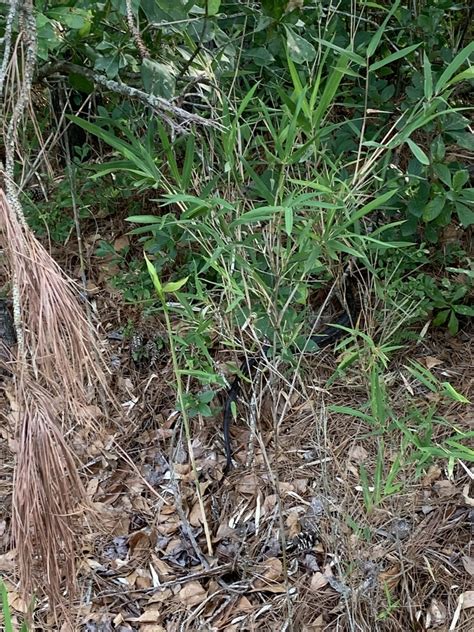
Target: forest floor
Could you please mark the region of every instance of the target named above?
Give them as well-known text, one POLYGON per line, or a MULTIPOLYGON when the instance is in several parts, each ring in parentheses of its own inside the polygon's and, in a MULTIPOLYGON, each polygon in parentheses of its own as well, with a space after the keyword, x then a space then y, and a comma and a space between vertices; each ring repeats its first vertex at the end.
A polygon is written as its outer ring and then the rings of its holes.
MULTIPOLYGON (((455 336, 431 328, 419 342, 396 352, 384 377, 390 395, 393 432, 383 435, 363 417, 343 413, 339 407, 362 409, 370 398, 365 379, 354 365, 327 384, 337 365, 338 357, 330 349, 302 362, 297 387, 286 369, 259 370, 252 388, 245 388, 239 406, 239 418, 232 428, 235 468, 226 475, 220 410, 211 418, 194 417, 191 421, 192 446, 200 486, 198 495, 180 416, 176 409, 173 369, 167 348, 139 361, 124 331, 132 322, 142 344, 166 334, 158 318, 143 320, 137 307, 124 305, 107 280, 107 271, 97 263, 91 288, 93 310, 100 324, 102 350, 109 363, 112 387, 124 413, 101 418, 101 433, 93 437, 77 431, 74 449, 83 465, 80 472, 94 513, 83 513, 75 526, 83 547, 77 570, 79 594, 64 612, 53 613, 40 595, 36 603, 35 629, 58 630, 171 632, 181 630, 302 630, 472 630, 474 555, 470 548, 474 518, 471 471, 465 463, 434 461, 418 474, 416 460, 410 461, 410 449, 402 446, 405 426, 421 439, 432 432, 439 443, 455 429, 467 432, 473 429, 473 406, 446 400, 415 379, 406 366, 414 360, 473 402, 474 347, 471 327, 455 336), (443 424, 430 422, 432 411, 443 424)), ((7 585, 16 621, 26 608, 15 589, 16 558, 9 535, 16 444, 14 436, 15 404, 12 378, 5 374, 1 379, 0 470, 0 572, 7 585)), ((215 356, 219 363, 239 360, 222 351, 215 356)), ((73 263, 63 251, 64 267, 73 274, 73 263)))

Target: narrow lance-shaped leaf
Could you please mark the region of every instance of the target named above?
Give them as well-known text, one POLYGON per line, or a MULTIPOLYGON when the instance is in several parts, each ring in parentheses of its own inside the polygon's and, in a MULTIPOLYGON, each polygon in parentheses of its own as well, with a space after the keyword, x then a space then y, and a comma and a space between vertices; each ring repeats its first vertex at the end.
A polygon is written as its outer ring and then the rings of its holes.
POLYGON ((390 19, 397 9, 400 3, 400 0, 396 0, 393 5, 380 27, 377 30, 368 45, 367 50, 367 58, 371 57, 379 46, 382 36, 390 19))
POLYGON ((423 67, 424 73, 424 93, 425 99, 430 100, 433 95, 433 80, 432 75, 431 64, 429 58, 424 51, 423 67))
POLYGON ((421 45, 419 44, 414 44, 389 55, 383 59, 373 63, 369 68, 370 71, 375 71, 395 61, 408 55, 421 45))
POLYGON ((147 267, 147 269, 159 298, 164 301, 164 294, 162 286, 155 268, 152 263, 144 253, 145 260, 147 267))
POLYGON ((474 52, 474 42, 472 42, 459 52, 453 60, 447 67, 441 75, 437 81, 435 89, 435 93, 438 94, 448 85, 449 81, 462 65, 474 52))
POLYGON ((415 157, 421 164, 425 165, 429 165, 430 163, 429 157, 426 154, 415 142, 408 138, 407 143, 415 157))
POLYGON ((348 227, 352 224, 360 219, 369 213, 373 210, 384 205, 388 201, 398 192, 398 189, 395 189, 388 191, 373 200, 365 205, 351 216, 351 218, 342 225, 341 228, 344 229, 348 227))

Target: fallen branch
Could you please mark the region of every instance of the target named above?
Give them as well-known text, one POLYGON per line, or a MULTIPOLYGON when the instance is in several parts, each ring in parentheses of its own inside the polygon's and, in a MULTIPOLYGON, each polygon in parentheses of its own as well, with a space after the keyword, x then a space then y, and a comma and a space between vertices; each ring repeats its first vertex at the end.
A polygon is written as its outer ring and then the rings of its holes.
POLYGON ((36 80, 40 81, 50 76, 57 74, 63 74, 68 75, 72 73, 81 75, 97 85, 99 85, 114 93, 122 95, 131 99, 136 99, 150 107, 173 128, 183 132, 183 123, 186 125, 194 124, 202 126, 211 127, 221 130, 225 128, 219 123, 189 112, 165 99, 145 92, 137 88, 112 80, 89 69, 69 62, 57 62, 47 64, 40 69, 36 76, 36 80), (174 117, 180 121, 178 124, 170 117, 174 117))

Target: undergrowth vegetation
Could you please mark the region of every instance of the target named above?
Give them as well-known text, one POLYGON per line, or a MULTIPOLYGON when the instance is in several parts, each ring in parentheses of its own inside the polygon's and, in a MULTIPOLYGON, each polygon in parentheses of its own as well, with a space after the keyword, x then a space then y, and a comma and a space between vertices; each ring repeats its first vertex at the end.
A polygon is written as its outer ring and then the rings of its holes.
MULTIPOLYGON (((334 295, 345 309, 344 283, 355 283, 358 315, 336 346, 337 361, 317 387, 328 394, 356 383, 357 399, 328 404, 325 413, 351 428, 362 446, 354 471, 354 511, 340 499, 344 536, 374 540, 372 516, 382 509, 391 515, 436 466, 453 482, 473 472, 473 432, 463 420, 471 402, 456 372, 438 370, 430 339, 459 340, 468 347, 474 283, 472 240, 474 214, 472 108, 472 9, 446 0, 419 2, 200 1, 106 2, 37 2, 38 60, 34 118, 24 129, 22 160, 17 166, 29 226, 56 251, 68 247, 79 224, 99 281, 114 289, 141 322, 152 323, 154 352, 171 355, 176 409, 183 421, 201 509, 206 512, 193 451, 193 432, 206 417, 219 419, 223 390, 240 370, 238 358, 258 354, 268 344, 266 396, 277 402, 281 390, 289 389, 283 410, 273 410, 272 459, 260 439, 255 441, 264 454, 258 466, 279 489, 278 442, 294 401, 308 400, 315 373, 316 344, 310 338, 331 305, 334 295), (128 84, 201 118, 205 123, 158 115, 151 105, 115 93, 113 82, 128 84), (110 82, 98 85, 96 74, 110 82)), ((401 589, 387 576, 371 605, 354 589, 337 615, 329 607, 295 615, 294 630, 323 612, 326 626, 303 629, 409 630, 418 618, 432 616, 426 594, 410 607, 407 587, 401 589)), ((340 582, 352 583, 355 559, 338 560, 340 582)), ((337 485, 337 472, 323 470, 325 491, 337 485)), ((456 599, 444 598, 447 625, 454 615, 456 599)), ((138 322, 120 322, 125 336, 132 339, 138 322)), ((151 361, 147 351, 139 350, 133 360, 151 361)), ((410 564, 415 587, 423 581, 410 564)), ((313 441, 327 440, 316 429, 313 441)))

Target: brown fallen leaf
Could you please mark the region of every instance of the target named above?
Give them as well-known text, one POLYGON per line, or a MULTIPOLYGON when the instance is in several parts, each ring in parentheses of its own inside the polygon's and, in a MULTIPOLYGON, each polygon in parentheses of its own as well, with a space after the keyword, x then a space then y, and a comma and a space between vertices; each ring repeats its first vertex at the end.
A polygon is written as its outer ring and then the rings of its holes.
POLYGON ((329 581, 326 575, 320 572, 317 572, 312 575, 310 586, 310 590, 313 592, 317 592, 323 588, 328 585, 329 581))
POLYGON ((254 474, 250 474, 241 477, 237 483, 237 489, 241 494, 250 495, 256 494, 260 487, 259 478, 254 474))
POLYGON ((130 555, 141 555, 149 552, 153 549, 153 545, 150 534, 148 530, 142 529, 144 530, 136 531, 130 535, 128 539, 128 543, 130 555))
POLYGON ((399 583, 401 578, 400 570, 400 566, 398 564, 394 564, 379 574, 380 585, 385 586, 391 591, 393 591, 399 583))
POLYGON ((179 594, 179 598, 182 604, 189 608, 200 603, 207 597, 207 593, 198 581, 191 581, 184 585, 184 587, 180 590, 179 594))
POLYGON ((426 474, 422 479, 422 487, 429 487, 437 480, 438 480, 442 473, 442 471, 440 467, 436 465, 431 465, 426 474))
POLYGON ((446 606, 441 602, 433 598, 427 610, 425 628, 428 629, 434 628, 438 628, 444 624, 446 620, 446 616, 447 612, 446 606))
POLYGON ((136 623, 146 623, 151 624, 149 623, 156 624, 159 620, 161 616, 160 610, 156 608, 151 608, 146 610, 138 617, 131 618, 127 618, 128 621, 136 623))
POLYGON ((16 566, 16 549, 12 549, 4 554, 0 555, 0 571, 5 572, 10 572, 15 570, 16 566))
POLYGON ((474 590, 472 591, 467 591, 462 594, 460 598, 461 600, 462 598, 462 609, 467 609, 474 608, 474 590))
POLYGON ((130 240, 128 236, 127 235, 123 235, 115 239, 113 246, 115 251, 119 252, 130 245, 130 240))
POLYGON ((319 615, 312 623, 308 623, 303 626, 302 631, 303 632, 322 632, 325 627, 326 627, 324 621, 323 616, 319 615))
POLYGON ((464 567, 467 573, 471 575, 472 576, 474 576, 474 557, 470 556, 463 556, 462 561, 464 567))
POLYGON ((236 530, 229 526, 227 522, 220 522, 214 541, 215 542, 228 538, 236 538, 236 530))
POLYGON ((290 511, 286 520, 286 525, 288 529, 288 533, 287 534, 288 538, 293 538, 300 532, 299 517, 299 513, 296 511, 290 511))
POLYGON ((8 593, 8 602, 10 607, 17 612, 24 614, 26 614, 28 610, 28 603, 21 597, 19 593, 10 590, 8 593))
POLYGON ((454 496, 458 494, 458 490, 452 482, 448 480, 441 480, 436 482, 433 486, 434 490, 440 498, 449 498, 454 496))
POLYGON ((256 579, 253 585, 255 589, 259 590, 262 589, 269 590, 271 585, 281 579, 282 575, 282 562, 277 558, 269 558, 260 566, 260 577, 256 579))
POLYGON ((436 366, 443 364, 443 360, 440 359, 432 356, 425 356, 422 360, 424 365, 429 369, 430 369, 436 366))
POLYGON ((247 597, 243 596, 242 596, 233 608, 233 612, 241 612, 246 613, 251 612, 254 608, 250 601, 249 601, 247 597))
POLYGON ((196 501, 193 506, 189 515, 189 520, 190 524, 194 527, 200 527, 203 522, 201 507, 198 501, 196 501))
POLYGON ((148 605, 160 603, 166 603, 170 601, 173 596, 173 592, 169 587, 164 589, 159 589, 155 591, 148 601, 148 605))
POLYGON ((265 497, 262 507, 261 511, 262 515, 267 515, 273 511, 275 507, 277 499, 277 498, 276 494, 270 494, 265 497))
POLYGON ((359 464, 363 463, 367 461, 369 455, 367 451, 363 446, 359 445, 355 445, 350 448, 348 455, 348 460, 354 463, 359 464))

